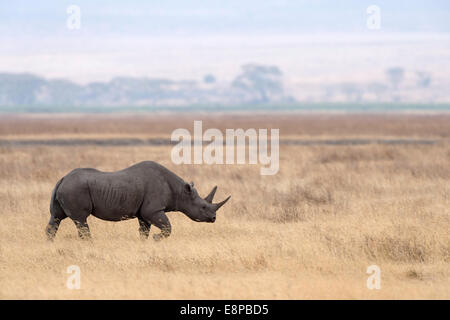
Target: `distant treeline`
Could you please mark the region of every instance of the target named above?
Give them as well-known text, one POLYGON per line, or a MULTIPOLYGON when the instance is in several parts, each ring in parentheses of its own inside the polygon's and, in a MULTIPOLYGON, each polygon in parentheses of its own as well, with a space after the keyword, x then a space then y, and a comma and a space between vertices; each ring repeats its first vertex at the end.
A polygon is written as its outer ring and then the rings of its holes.
POLYGON ((242 66, 242 72, 230 83, 219 83, 213 75, 207 74, 202 81, 187 80, 177 81, 168 79, 148 78, 117 77, 107 82, 92 82, 85 85, 81 85, 64 79, 55 79, 49 80, 30 74, 20 74, 0 73, 0 105, 28 107, 35 106, 112 106, 116 107, 125 106, 186 106, 196 104, 237 104, 244 103, 255 104, 273 102, 284 102, 295 101, 292 97, 286 96, 283 89, 282 74, 278 67, 249 64, 242 66))
MULTIPOLYGON (((375 108, 389 109, 392 103, 441 102, 448 102, 447 93, 438 86, 432 87, 432 75, 425 72, 410 73, 410 81, 405 84, 405 69, 398 67, 385 70, 386 82, 317 84, 313 86, 290 85, 290 93, 286 92, 282 71, 276 66, 252 64, 242 65, 241 72, 230 82, 219 82, 213 74, 206 74, 201 81, 185 80, 177 81, 168 79, 150 78, 117 77, 105 82, 93 82, 83 85, 64 79, 47 79, 31 74, 22 74, 0 73, 0 107, 4 111, 41 112, 85 112, 163 110, 169 109, 173 110, 189 108, 199 110, 275 109, 280 110, 319 108, 326 110, 335 108, 342 110, 355 108, 359 110, 375 108)), ((408 105, 414 109, 414 105, 408 105)))

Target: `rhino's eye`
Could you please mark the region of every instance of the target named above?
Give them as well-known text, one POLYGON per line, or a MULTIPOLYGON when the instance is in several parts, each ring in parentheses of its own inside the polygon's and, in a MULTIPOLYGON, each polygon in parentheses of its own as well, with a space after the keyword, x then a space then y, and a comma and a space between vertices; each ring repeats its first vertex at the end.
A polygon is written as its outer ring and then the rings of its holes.
POLYGON ((206 208, 205 204, 204 206, 203 204, 202 209, 205 210, 206 208))

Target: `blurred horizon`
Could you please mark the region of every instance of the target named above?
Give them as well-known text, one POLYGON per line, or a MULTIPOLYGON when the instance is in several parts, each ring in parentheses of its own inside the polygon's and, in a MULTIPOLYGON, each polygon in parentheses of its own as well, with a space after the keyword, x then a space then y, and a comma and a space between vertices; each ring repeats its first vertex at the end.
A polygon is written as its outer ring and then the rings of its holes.
POLYGON ((381 102, 450 103, 450 3, 446 1, 327 1, 267 1, 263 3, 254 0, 221 2, 217 1, 127 1, 88 1, 64 2, 46 0, 36 3, 21 1, 0 3, 0 105, 15 105, 11 90, 17 95, 29 84, 29 78, 21 79, 17 74, 32 74, 38 77, 27 94, 34 96, 21 101, 33 104, 51 104, 65 102, 74 97, 73 105, 82 105, 88 103, 111 105, 128 103, 132 105, 165 104, 186 105, 194 103, 258 103, 286 101, 311 102, 381 102), (380 7, 380 29, 372 30, 367 27, 367 9, 371 4, 380 7), (66 24, 70 14, 66 11, 71 4, 81 9, 80 29, 69 29, 66 24), (64 97, 55 97, 53 92, 61 92, 61 83, 70 92, 64 97), (129 86, 137 85, 142 88, 130 93, 129 86), (248 72, 242 70, 247 65, 258 66, 248 72), (15 80, 20 89, 10 88, 15 80), (155 95, 165 98, 155 103, 155 95))

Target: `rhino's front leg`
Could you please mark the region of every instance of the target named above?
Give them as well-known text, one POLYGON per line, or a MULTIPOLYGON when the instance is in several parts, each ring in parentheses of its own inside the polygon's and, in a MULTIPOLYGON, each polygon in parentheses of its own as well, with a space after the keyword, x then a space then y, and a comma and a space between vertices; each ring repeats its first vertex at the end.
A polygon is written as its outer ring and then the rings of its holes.
POLYGON ((150 222, 161 230, 161 233, 153 235, 153 240, 158 241, 171 235, 171 225, 164 211, 161 211, 151 215, 150 219, 150 222))
POLYGON ((148 238, 150 230, 151 224, 144 220, 140 218, 138 218, 139 222, 139 231, 141 239, 144 240, 148 238))

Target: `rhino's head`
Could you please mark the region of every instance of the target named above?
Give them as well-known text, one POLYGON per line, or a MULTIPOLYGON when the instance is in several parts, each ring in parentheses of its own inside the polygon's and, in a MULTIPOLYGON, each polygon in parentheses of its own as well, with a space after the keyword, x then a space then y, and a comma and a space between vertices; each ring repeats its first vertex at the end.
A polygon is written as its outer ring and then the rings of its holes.
POLYGON ((213 188, 209 195, 203 199, 198 194, 192 182, 190 184, 186 183, 183 189, 183 194, 180 200, 179 207, 180 205, 180 210, 184 213, 191 219, 198 222, 215 222, 216 218, 216 211, 221 207, 228 201, 231 196, 227 197, 226 199, 219 203, 212 203, 215 193, 217 189, 217 186, 213 188))

